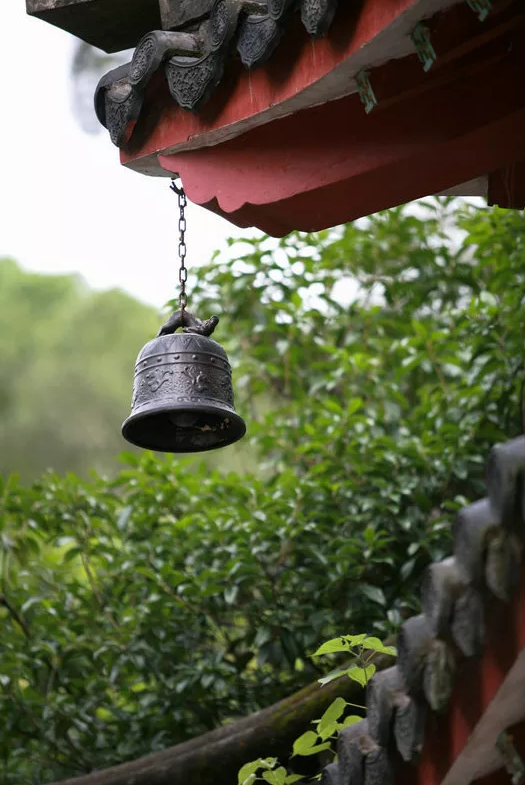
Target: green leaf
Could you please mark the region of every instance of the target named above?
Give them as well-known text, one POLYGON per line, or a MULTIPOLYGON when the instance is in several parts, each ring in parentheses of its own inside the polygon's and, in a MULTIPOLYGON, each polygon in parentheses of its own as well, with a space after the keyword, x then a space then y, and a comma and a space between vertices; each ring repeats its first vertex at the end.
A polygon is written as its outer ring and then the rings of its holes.
POLYGON ((317 727, 318 734, 321 735, 323 730, 326 726, 331 725, 337 721, 341 717, 345 710, 346 706, 346 701, 341 697, 337 697, 326 710, 319 721, 317 727))
POLYGON ((393 656, 397 656, 397 649, 393 646, 385 646, 381 641, 381 640, 375 637, 367 637, 362 644, 363 649, 372 650, 376 652, 381 653, 388 654, 393 656))
POLYGON ((67 563, 75 559, 80 557, 83 552, 83 549, 79 547, 73 547, 66 552, 63 556, 63 563, 67 563))
POLYGON ((323 686, 347 674, 347 670, 337 670, 333 671, 326 676, 319 679, 318 678, 318 682, 323 686))
POLYGON ((348 716, 344 719, 342 724, 343 728, 353 725, 361 721, 363 718, 359 716, 355 715, 352 715, 348 716))
POLYGON ((320 738, 323 742, 330 738, 335 734, 339 727, 339 723, 334 722, 325 725, 321 730, 318 726, 318 733, 320 738))
POLYGON ((285 767, 280 767, 272 771, 266 771, 262 773, 262 778, 271 785, 284 785, 286 778, 287 773, 285 767))
POLYGON ((361 634, 357 635, 347 635, 332 639, 324 643, 316 650, 312 656, 318 656, 340 652, 349 652, 351 648, 360 645, 365 638, 367 637, 366 634, 361 634))
POLYGON ((246 764, 239 770, 238 775, 238 785, 251 785, 249 784, 255 780, 255 774, 260 767, 260 759, 250 762, 246 764), (250 780, 253 775, 254 779, 250 780))
POLYGON ((386 605, 386 599, 384 593, 380 587, 374 586, 366 584, 361 584, 359 588, 362 593, 372 601, 384 606, 386 605))
POLYGON ((315 745, 315 746, 307 749, 299 754, 303 756, 308 756, 316 754, 331 748, 331 743, 327 742, 324 743, 315 745))
POLYGON ((354 398, 348 403, 346 413, 348 417, 350 417, 362 408, 364 404, 363 400, 360 398, 354 398))
POLYGON ((345 640, 349 645, 349 646, 353 648, 358 646, 362 644, 363 640, 367 637, 365 632, 364 634, 351 635, 347 635, 343 636, 345 640))
POLYGON ((365 668, 367 669, 356 666, 350 668, 347 672, 348 677, 353 680, 357 682, 364 687, 374 674, 376 670, 375 665, 371 664, 365 668))
POLYGON ((118 457, 121 462, 126 464, 130 466, 137 467, 140 462, 138 457, 136 454, 129 451, 121 451, 118 457))
POLYGON ((347 652, 351 649, 348 643, 343 637, 338 637, 340 638, 335 638, 328 641, 323 644, 316 650, 312 656, 320 656, 322 655, 340 652, 347 652))
POLYGON ((293 744, 293 755, 307 755, 311 753, 307 752, 316 745, 318 738, 318 734, 313 731, 307 731, 295 740, 293 744))

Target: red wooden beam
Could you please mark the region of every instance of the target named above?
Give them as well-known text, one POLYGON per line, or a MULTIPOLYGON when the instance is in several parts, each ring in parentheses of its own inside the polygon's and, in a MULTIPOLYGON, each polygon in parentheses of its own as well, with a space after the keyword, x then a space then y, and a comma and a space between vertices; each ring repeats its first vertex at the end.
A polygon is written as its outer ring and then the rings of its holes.
MULTIPOLYGON (((222 81, 205 107, 197 115, 180 109, 170 97, 166 89, 156 94, 153 86, 142 113, 148 123, 150 133, 145 143, 132 152, 122 150, 121 161, 125 164, 135 159, 146 157, 158 151, 187 144, 202 137, 203 144, 216 143, 228 137, 236 124, 242 124, 237 133, 254 126, 250 119, 268 112, 277 115, 277 108, 300 94, 314 83, 331 74, 337 66, 357 53, 411 8, 425 7, 429 0, 363 0, 362 5, 345 2, 341 3, 330 33, 322 39, 312 40, 298 20, 267 65, 252 72, 247 70, 239 63, 229 62, 222 81), (155 117, 153 128, 148 117, 153 113, 155 117)), ((404 47, 406 53, 412 49, 408 37, 404 47)), ((432 5, 437 8, 443 0, 433 0, 432 5)))
POLYGON ((299 23, 291 30, 266 67, 248 73, 239 63, 229 62, 223 80, 206 106, 195 115, 177 107, 168 92, 164 79, 153 80, 148 89, 140 119, 121 154, 122 163, 143 172, 155 167, 155 153, 160 152, 179 152, 220 143, 253 128, 314 104, 338 98, 352 90, 352 78, 361 67, 389 60, 385 66, 373 69, 374 90, 381 103, 404 94, 416 85, 425 90, 436 73, 458 58, 509 30, 516 30, 524 21, 518 0, 500 0, 482 25, 465 1, 436 14, 448 0, 401 0, 386 3, 382 0, 365 0, 361 11, 357 16, 355 3, 342 7, 327 38, 312 42, 299 23), (415 51, 409 36, 417 21, 426 14, 433 45, 439 57, 430 73, 424 74, 415 54, 405 59, 405 69, 393 68, 402 56, 415 51))
MULTIPOLYGON (((379 107, 366 116, 356 95, 290 116, 215 147, 158 158, 167 171, 180 173, 191 200, 222 214, 241 226, 254 225, 273 235, 283 235, 293 229, 314 231, 445 189, 478 176, 508 167, 523 159, 523 140, 525 136, 525 31, 523 27, 473 53, 435 82, 434 88, 379 107)), ((391 69, 407 70, 404 61, 389 64, 391 69)))

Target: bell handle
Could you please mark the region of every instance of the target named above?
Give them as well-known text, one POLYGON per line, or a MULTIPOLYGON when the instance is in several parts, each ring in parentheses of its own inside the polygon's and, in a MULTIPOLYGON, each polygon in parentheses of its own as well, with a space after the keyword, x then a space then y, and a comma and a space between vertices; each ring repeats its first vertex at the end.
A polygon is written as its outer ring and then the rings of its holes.
POLYGON ((218 316, 213 316, 206 320, 202 321, 192 314, 185 310, 184 311, 178 310, 172 314, 163 326, 159 330, 157 337, 173 334, 178 329, 182 326, 183 332, 202 335, 208 337, 212 334, 219 321, 218 316))

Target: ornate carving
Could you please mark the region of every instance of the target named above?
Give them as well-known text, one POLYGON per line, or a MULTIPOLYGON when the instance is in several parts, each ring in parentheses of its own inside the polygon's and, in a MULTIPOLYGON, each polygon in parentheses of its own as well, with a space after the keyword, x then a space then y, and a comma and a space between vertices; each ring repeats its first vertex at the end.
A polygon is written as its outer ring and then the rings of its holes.
POLYGON ((117 146, 121 146, 127 139, 129 125, 138 119, 142 106, 142 96, 134 90, 126 79, 125 82, 118 83, 105 92, 105 114, 106 126, 110 134, 111 141, 117 146))
POLYGON ((171 361, 165 359, 160 367, 148 368, 139 367, 135 378, 132 411, 152 404, 152 393, 155 394, 154 403, 158 405, 175 401, 205 404, 217 402, 234 410, 234 402, 231 377, 231 369, 225 364, 216 367, 210 366, 205 355, 199 356, 197 360, 191 362, 191 355, 187 355, 178 361, 171 361))
POLYGON ((142 106, 142 95, 132 87, 129 81, 130 64, 129 63, 111 71, 100 80, 95 93, 95 110, 98 118, 102 125, 108 129, 112 142, 119 147, 126 140, 129 124, 138 119, 142 106))
POLYGON ((321 37, 327 32, 333 20, 337 6, 339 0, 301 0, 301 20, 307 31, 312 37, 321 37))
POLYGON ((182 108, 193 111, 205 102, 220 79, 223 72, 223 59, 219 53, 213 53, 197 61, 175 57, 170 59, 164 66, 170 92, 172 96, 182 108))
POLYGON ((194 35, 183 33, 160 31, 154 31, 143 37, 136 48, 131 62, 129 78, 132 85, 137 88, 145 89, 152 76, 164 60, 174 55, 198 57, 202 56, 202 44, 194 35))
POLYGON ((482 596, 476 589, 469 587, 456 601, 453 618, 451 625, 451 632, 454 641, 462 653, 467 657, 477 656, 482 652, 485 634, 484 607, 482 596))
POLYGON ((394 720, 394 736, 397 748, 404 761, 417 761, 422 750, 424 740, 425 720, 427 710, 426 705, 423 701, 416 701, 406 696, 405 701, 396 709, 394 720))
POLYGON ((267 61, 280 41, 289 14, 296 0, 267 0, 266 13, 254 13, 246 15, 241 22, 237 38, 237 47, 243 64, 250 68, 257 67, 267 61))
POLYGON ((106 91, 114 84, 121 80, 125 80, 129 75, 130 63, 129 63, 110 71, 101 78, 96 88, 94 100, 97 117, 100 123, 107 128, 106 111, 106 91))
POLYGON ((138 85, 149 73, 152 69, 152 65, 155 63, 158 46, 155 33, 149 33, 140 41, 135 50, 131 63, 129 77, 131 84, 138 85))
POLYGON ((155 368, 146 374, 146 378, 147 384, 149 388, 152 392, 156 392, 167 380, 173 373, 172 369, 155 368))
MULTIPOLYGON (((96 102, 98 118, 109 130, 113 142, 119 146, 127 141, 130 124, 138 119, 142 107, 143 95, 150 80, 163 63, 170 94, 183 109, 195 111, 206 101, 222 77, 228 47, 237 30, 237 49, 244 65, 249 68, 255 68, 268 60, 278 44, 296 0, 202 0, 201 9, 195 18, 198 29, 193 33, 164 30, 156 30, 146 35, 139 41, 130 64, 103 77, 97 89, 96 102)), ((300 0, 302 20, 311 35, 318 36, 326 32, 334 16, 338 0, 300 0)), ((180 12, 180 0, 162 0, 163 16, 180 12)), ((192 3, 188 0, 183 4, 186 12, 194 14, 192 3)))
POLYGON ((206 379, 206 375, 204 374, 202 369, 195 365, 188 365, 183 369, 182 373, 189 379, 190 383, 197 392, 201 393, 205 392, 207 388, 206 379))
POLYGON ((218 0, 214 5, 210 18, 211 36, 211 46, 213 51, 220 49, 231 36, 235 29, 236 15, 234 17, 231 12, 231 5, 225 0, 218 0), (234 23, 232 26, 232 20, 234 23))
POLYGON ((250 69, 256 67, 267 61, 276 47, 282 35, 282 30, 276 21, 267 15, 248 15, 241 21, 237 39, 237 48, 243 64, 250 69))
POLYGON ((230 0, 215 0, 211 13, 209 22, 201 26, 201 35, 204 41, 203 49, 209 53, 200 57, 171 57, 166 64, 165 71, 171 95, 183 109, 195 110, 205 102, 222 76, 224 68, 224 52, 235 31, 239 10, 239 4, 230 0))
POLYGON ((321 779, 321 785, 340 785, 341 783, 339 768, 337 763, 331 763, 323 769, 321 779))

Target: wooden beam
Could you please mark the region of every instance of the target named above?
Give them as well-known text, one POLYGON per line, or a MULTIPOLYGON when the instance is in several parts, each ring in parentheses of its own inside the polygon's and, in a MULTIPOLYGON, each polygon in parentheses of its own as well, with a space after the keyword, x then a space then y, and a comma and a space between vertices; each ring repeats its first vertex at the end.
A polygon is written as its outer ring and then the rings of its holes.
POLYGON ((525 134, 525 40, 521 38, 510 48, 508 40, 488 44, 486 49, 427 92, 395 102, 366 116, 356 95, 294 115, 216 147, 169 156, 159 156, 159 161, 169 172, 180 173, 190 199, 221 214, 241 226, 254 225, 278 237, 294 229, 314 231, 449 188, 513 164, 522 159, 525 134))
POLYGON ((378 0, 366 0, 361 13, 356 20, 354 3, 348 3, 327 38, 312 42, 298 23, 289 31, 287 47, 280 47, 267 66, 248 73, 239 63, 228 63, 223 79, 208 104, 195 116, 176 106, 165 89, 158 83, 150 85, 142 115, 129 144, 121 153, 121 163, 138 171, 160 174, 156 160, 157 153, 172 154, 223 143, 252 129, 312 106, 329 102, 357 92, 356 75, 362 68, 370 71, 374 91, 381 106, 429 89, 435 81, 453 73, 458 63, 486 44, 524 25, 525 15, 515 0, 500 0, 482 25, 465 2, 448 7, 455 0, 400 0, 387 6, 378 0), (409 35, 422 17, 430 28, 438 59, 429 73, 423 72, 409 35))
POLYGON ((521 209, 525 209, 525 161, 519 161, 510 164, 496 172, 490 174, 488 186, 488 203, 491 205, 497 205, 504 208, 521 209))
POLYGON ((354 75, 362 68, 371 68, 387 60, 398 59, 414 53, 410 33, 419 21, 454 3, 459 0, 363 0, 362 4, 348 1, 340 3, 340 9, 332 27, 326 37, 316 40, 310 38, 298 18, 293 19, 285 38, 266 66, 250 71, 234 60, 228 62, 223 79, 206 105, 196 114, 184 111, 173 102, 167 91, 154 84, 148 89, 142 115, 145 119, 144 142, 139 127, 132 147, 122 151, 121 162, 137 171, 161 173, 155 158, 157 152, 178 152, 221 143, 254 128, 314 105, 337 99, 357 91, 354 75))

